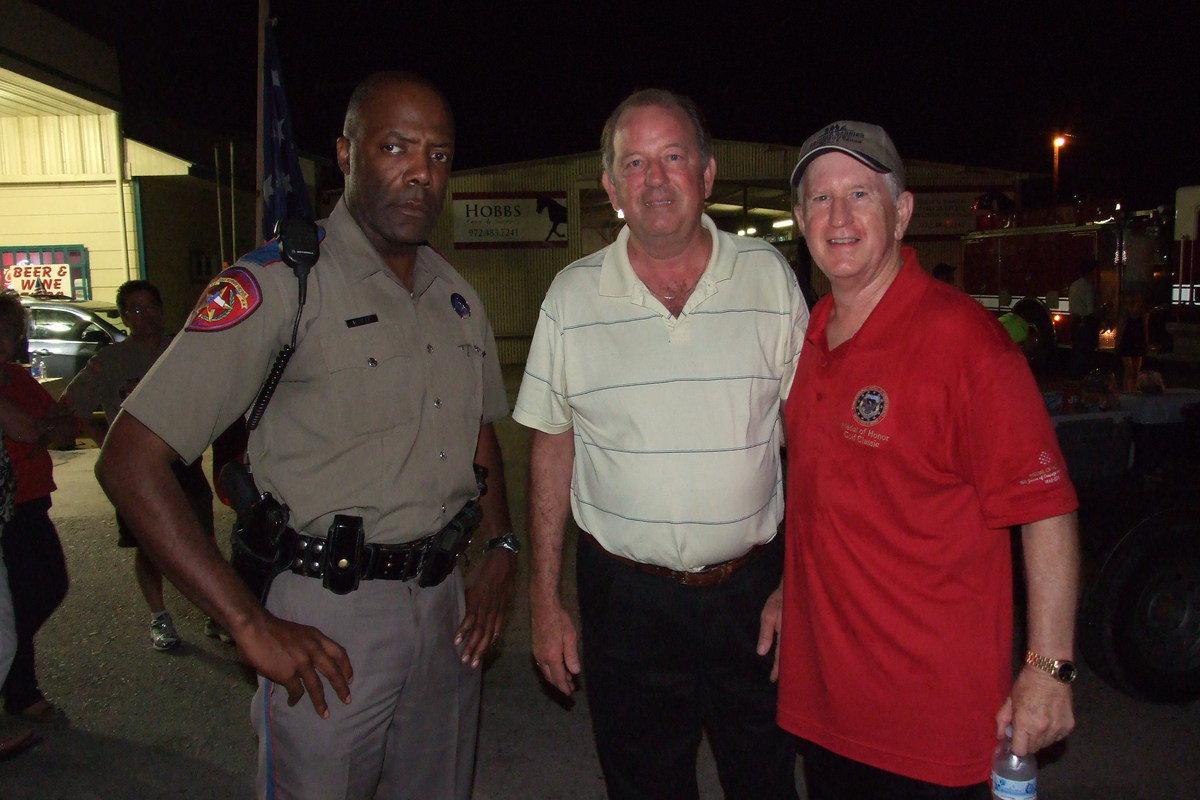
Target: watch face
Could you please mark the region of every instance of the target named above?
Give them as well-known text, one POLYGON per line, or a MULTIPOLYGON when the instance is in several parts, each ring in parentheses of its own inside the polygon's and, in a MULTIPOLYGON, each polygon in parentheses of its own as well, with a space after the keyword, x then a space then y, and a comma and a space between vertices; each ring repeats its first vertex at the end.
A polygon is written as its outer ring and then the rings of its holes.
POLYGON ((1077 670, 1074 664, 1070 662, 1061 662, 1056 671, 1055 677, 1064 683, 1070 683, 1077 677, 1077 670))

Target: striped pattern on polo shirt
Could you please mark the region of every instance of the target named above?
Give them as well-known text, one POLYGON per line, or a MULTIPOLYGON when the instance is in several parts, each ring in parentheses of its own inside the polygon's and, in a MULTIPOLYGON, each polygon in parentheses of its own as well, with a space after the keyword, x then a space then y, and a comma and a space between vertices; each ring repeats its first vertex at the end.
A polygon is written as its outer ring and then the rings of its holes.
POLYGON ((624 231, 616 244, 566 267, 555 279, 542 306, 514 416, 518 422, 552 434, 572 429, 575 445, 572 504, 576 521, 615 554, 676 569, 695 569, 732 558, 773 536, 782 514, 779 406, 795 365, 807 317, 793 274, 777 251, 765 243, 728 236, 712 228, 715 254, 680 318, 672 318, 636 278, 624 255, 624 231))

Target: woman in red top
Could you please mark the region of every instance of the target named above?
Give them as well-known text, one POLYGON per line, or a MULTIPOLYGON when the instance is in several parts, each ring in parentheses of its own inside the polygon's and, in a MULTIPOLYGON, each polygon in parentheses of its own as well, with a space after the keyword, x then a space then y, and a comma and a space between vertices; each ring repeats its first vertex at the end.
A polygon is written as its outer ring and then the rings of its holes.
POLYGON ((75 427, 70 417, 20 364, 13 363, 28 326, 28 313, 15 293, 3 292, 0 301, 0 394, 40 422, 41 436, 34 442, 19 442, 6 434, 3 440, 17 477, 13 512, 0 537, 10 588, 17 635, 17 650, 2 690, 6 711, 37 721, 46 721, 57 715, 57 708, 40 693, 35 669, 34 636, 64 598, 69 584, 61 542, 48 513, 51 503, 50 494, 54 489, 51 458, 46 448, 50 444, 65 444, 74 438, 75 427))

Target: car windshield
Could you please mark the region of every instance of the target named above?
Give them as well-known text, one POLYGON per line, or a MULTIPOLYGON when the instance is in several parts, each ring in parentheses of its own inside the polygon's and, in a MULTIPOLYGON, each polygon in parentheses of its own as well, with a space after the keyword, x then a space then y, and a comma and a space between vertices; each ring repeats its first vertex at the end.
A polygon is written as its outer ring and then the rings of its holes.
POLYGON ((125 334, 129 333, 128 327, 124 323, 118 310, 115 307, 111 309, 100 309, 95 311, 96 315, 125 334))

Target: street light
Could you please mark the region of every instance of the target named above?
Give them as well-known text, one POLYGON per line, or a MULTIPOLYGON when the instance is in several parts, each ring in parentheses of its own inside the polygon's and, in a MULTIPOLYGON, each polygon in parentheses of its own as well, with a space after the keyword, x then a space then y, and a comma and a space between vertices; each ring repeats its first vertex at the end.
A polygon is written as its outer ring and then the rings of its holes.
MULTIPOLYGON (((1053 150, 1053 177, 1052 206, 1057 210, 1057 203, 1059 183, 1059 152, 1066 142, 1066 136, 1058 135, 1052 140, 1053 150)), ((1058 211, 1055 211, 1056 216, 1058 211)))

